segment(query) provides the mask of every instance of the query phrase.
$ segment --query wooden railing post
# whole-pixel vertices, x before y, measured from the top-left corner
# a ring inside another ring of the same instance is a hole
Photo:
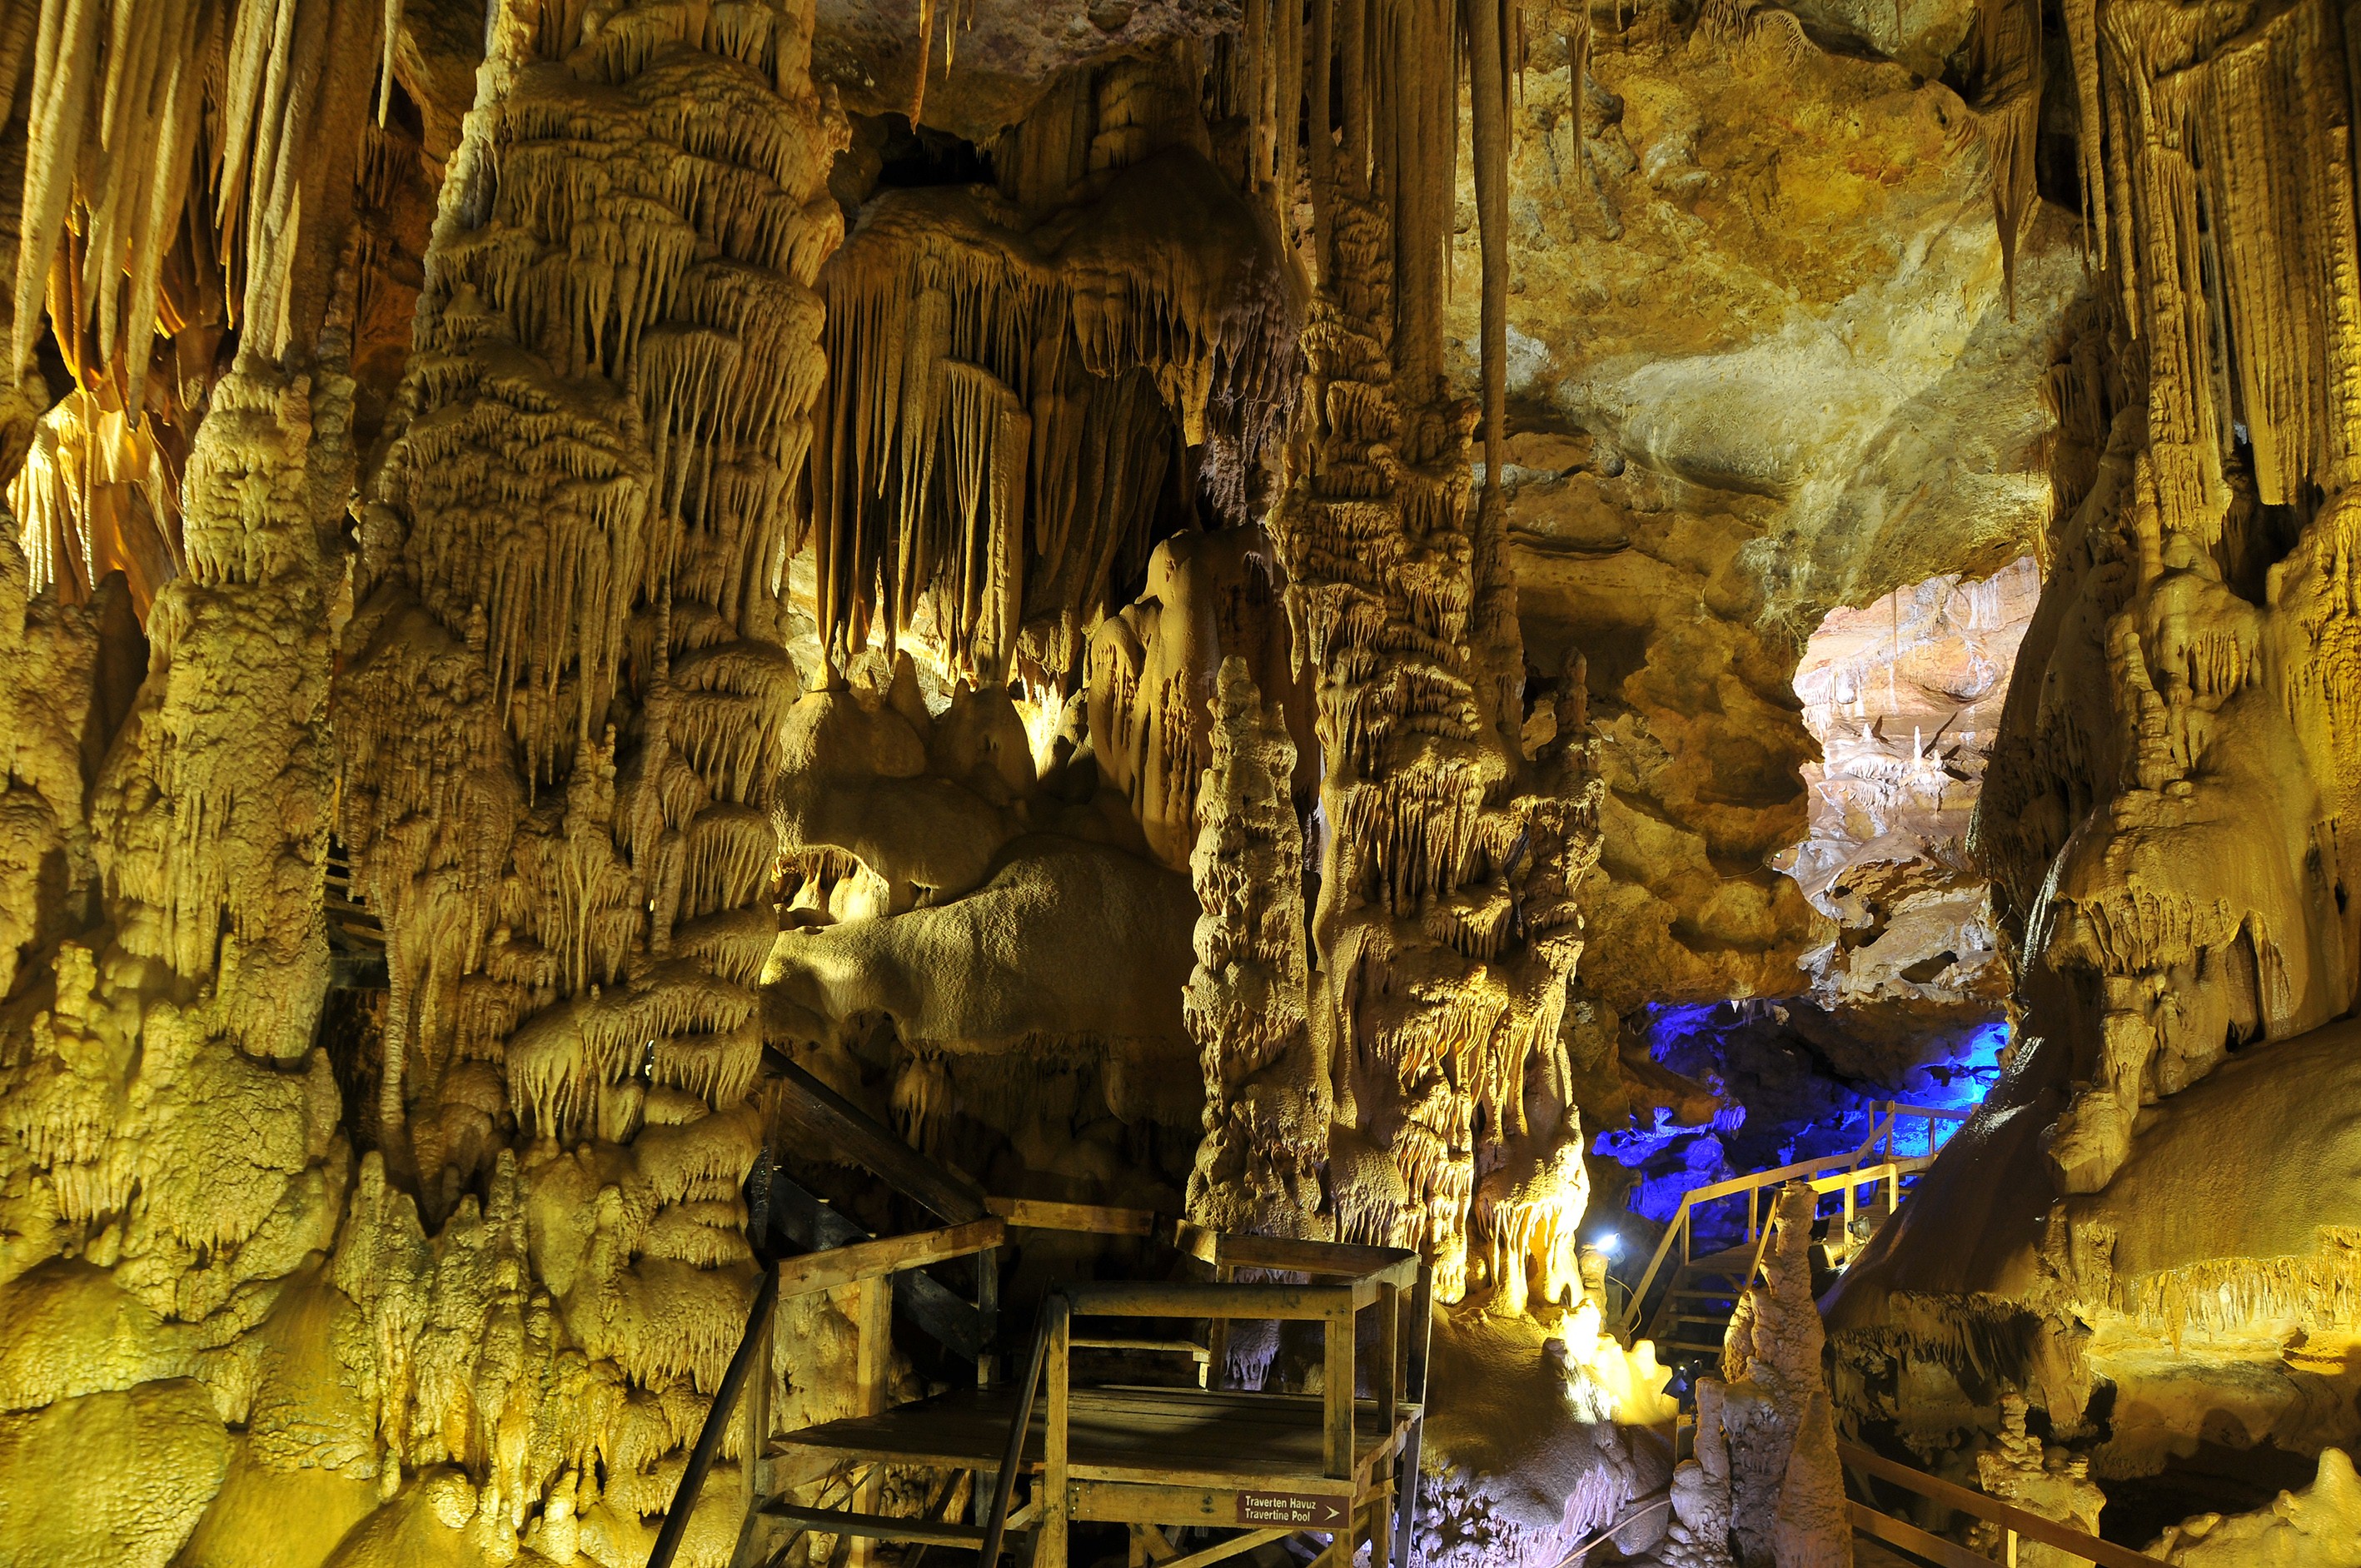
[[[1230,1335],[1227,1319],[1208,1319],[1206,1342],[1209,1354],[1202,1383],[1208,1389],[1221,1387],[1225,1377],[1228,1362],[1227,1348]],[[1212,1266],[1212,1279],[1217,1283],[1228,1283],[1235,1271],[1218,1260],[1218,1251]]]
[[[1400,1393],[1401,1294],[1399,1288],[1389,1282],[1379,1285],[1378,1299],[1378,1325],[1375,1394],[1379,1405],[1381,1431],[1390,1434],[1397,1418]]]
[[[891,1335],[892,1278],[890,1274],[863,1279],[851,1286],[852,1318],[856,1330],[855,1402],[859,1415],[876,1415],[887,1409],[892,1354]],[[876,1513],[883,1483],[883,1466],[873,1468],[854,1491],[851,1504],[855,1512]],[[854,1537],[850,1547],[850,1568],[869,1568],[875,1559],[875,1541],[868,1536]]]
[[[1411,1321],[1408,1327],[1405,1382],[1408,1397],[1421,1407],[1420,1419],[1411,1425],[1397,1461],[1396,1514],[1391,1546],[1391,1568],[1408,1568],[1417,1514],[1417,1493],[1422,1442],[1424,1409],[1428,1396],[1427,1377],[1433,1310],[1431,1267],[1422,1262],[1419,1266],[1411,1299]]]
[[[1047,1413],[1045,1426],[1045,1457],[1031,1568],[1066,1568],[1068,1549],[1069,1435],[1071,1402],[1071,1308],[1063,1295],[1051,1297],[1047,1369]]]
[[[987,1247],[976,1255],[978,1330],[977,1387],[989,1388],[997,1377],[996,1343],[999,1287],[997,1247]]]
[[[1324,1431],[1323,1453],[1326,1475],[1349,1480],[1353,1474],[1355,1427],[1355,1313],[1348,1304],[1331,1312],[1324,1324],[1323,1386]]]

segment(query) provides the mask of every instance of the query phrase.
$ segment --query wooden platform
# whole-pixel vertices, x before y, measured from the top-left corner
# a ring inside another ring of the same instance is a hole
[[[1234,1490],[1343,1491],[1345,1484],[1323,1474],[1324,1403],[1321,1397],[1174,1388],[1076,1387],[1069,1407],[1069,1474],[1073,1482],[1140,1482]],[[807,1452],[818,1464],[859,1460],[991,1472],[1001,1464],[1019,1397],[1015,1387],[961,1389],[876,1414],[839,1420],[782,1435],[771,1446],[776,1456]],[[1389,1431],[1376,1400],[1356,1400],[1354,1469],[1360,1485],[1389,1461],[1421,1414],[1416,1404],[1400,1404]],[[1047,1409],[1037,1401],[1023,1453],[1029,1466],[1046,1458]]]
[[[1374,1568],[1409,1568],[1432,1313],[1432,1273],[1414,1252],[1218,1233],[1180,1222],[1160,1277],[1059,1282],[1043,1296],[1023,1374],[1004,1381],[996,1344],[1000,1250],[1013,1227],[1145,1239],[1161,1227],[1145,1212],[983,1196],[787,1065],[792,1099],[902,1194],[948,1223],[942,1229],[873,1238],[774,1170],[752,1182],[750,1229],[807,1250],[769,1258],[739,1344],[715,1393],[650,1556],[650,1568],[671,1568],[726,1429],[738,1424],[745,1512],[730,1568],[780,1568],[805,1536],[829,1537],[825,1568],[871,1568],[878,1542],[904,1542],[914,1568],[932,1547],[971,1550],[989,1568],[1013,1545],[1024,1568],[1066,1568],[1070,1523],[1124,1523],[1130,1532],[1130,1568],[1209,1568],[1268,1543],[1307,1533],[1320,1542],[1314,1568],[1349,1568],[1365,1549]],[[834,1289],[856,1327],[852,1416],[784,1433],[774,1425],[774,1322],[779,1300]],[[1206,1389],[1233,1321],[1317,1324],[1323,1394]],[[917,1327],[977,1363],[979,1386],[888,1409],[895,1307]],[[1197,1387],[1098,1380],[1091,1368],[1103,1352],[1170,1355]],[[920,1511],[883,1510],[883,1483],[889,1469],[936,1471]],[[971,1304],[922,1270],[972,1257],[975,1300]],[[1165,1530],[1191,1526],[1225,1538],[1184,1552]],[[1362,1327],[1372,1329],[1376,1356],[1356,1366]]]

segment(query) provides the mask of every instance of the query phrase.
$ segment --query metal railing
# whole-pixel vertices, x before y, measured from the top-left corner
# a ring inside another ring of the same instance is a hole
[[[1648,1317],[1646,1300],[1678,1246],[1678,1269],[1695,1263],[1696,1212],[1709,1204],[1743,1198],[1746,1207],[1744,1242],[1753,1257],[1737,1288],[1750,1283],[1760,1262],[1768,1227],[1769,1205],[1763,1194],[1795,1179],[1809,1179],[1817,1192],[1841,1191],[1848,1227],[1857,1212],[1859,1190],[1882,1184],[1887,1188],[1888,1212],[1901,1203],[1903,1179],[1928,1168],[1948,1136],[1972,1113],[1887,1101],[1875,1113],[1867,1136],[1857,1148],[1711,1183],[1686,1193],[1648,1265],[1631,1288],[1626,1305],[1612,1328],[1625,1345],[1632,1343],[1645,1319],[1653,1330],[1672,1299]],[[1896,1130],[1906,1122],[1924,1122],[1927,1155],[1895,1155]]]

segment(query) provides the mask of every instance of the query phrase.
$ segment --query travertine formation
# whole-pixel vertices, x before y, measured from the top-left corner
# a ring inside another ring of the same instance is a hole
[[[764,1119],[750,1102],[762,1040],[755,987],[776,923],[764,901],[776,846],[768,805],[782,724],[800,689],[780,630],[780,594],[822,368],[817,273],[841,228],[823,180],[842,132],[807,83],[807,6],[498,11],[478,97],[442,194],[396,438],[368,491],[337,701],[355,884],[385,924],[389,985],[361,1190],[374,1206],[351,1269],[380,1347],[379,1431],[412,1466],[458,1465],[480,1530],[554,1536],[544,1555],[643,1552],[640,1516],[660,1511],[739,1329],[753,1277],[739,1189],[763,1143]]]

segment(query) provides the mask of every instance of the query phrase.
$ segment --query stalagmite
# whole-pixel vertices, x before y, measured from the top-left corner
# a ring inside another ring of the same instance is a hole
[[[2000,1398],[2002,1429],[1992,1449],[1977,1456],[1978,1477],[1982,1492],[2091,1534],[2098,1534],[2105,1498],[2100,1487],[2089,1478],[2089,1460],[2049,1448],[2026,1430],[2026,1402],[2021,1395],[2010,1393]],[[2067,1568],[2080,1561],[2059,1548],[2029,1541],[2019,1548],[2020,1561],[2029,1568]],[[2002,1530],[1984,1520],[1974,1530],[1971,1544],[1987,1551],[2004,1547]]]
[[[1215,681],[1230,657],[1240,658],[1257,690],[1267,690],[1287,723],[1297,756],[1288,788],[1297,797],[1309,797],[1314,777],[1307,700],[1290,657],[1281,590],[1268,540],[1258,530],[1233,529],[1208,535],[1181,535],[1161,542],[1149,559],[1146,588],[1138,600],[1101,623],[1091,635],[1085,684],[1087,728],[1102,775],[1128,799],[1155,857],[1178,870],[1187,865],[1199,826],[1199,784],[1212,756]]]
[[[1437,334],[1443,276],[1433,243],[1452,176],[1455,115],[1444,60],[1457,32],[1449,6],[1424,3],[1389,10],[1345,0],[1336,15],[1345,89],[1339,156],[1314,200],[1326,269],[1305,331],[1307,424],[1273,517],[1298,653],[1313,679],[1323,752],[1322,810],[1328,825],[1312,927],[1317,958],[1312,1025],[1334,1069],[1338,1122],[1359,1128],[1395,1127],[1384,1149],[1406,1196],[1406,1234],[1433,1254],[1444,1299],[1462,1293],[1479,1137],[1489,1145],[1525,1129],[1518,1096],[1529,1059],[1560,1051],[1565,986],[1582,948],[1573,894],[1596,853],[1596,795],[1585,792],[1578,749],[1560,762],[1573,776],[1530,795],[1518,733],[1521,662],[1497,506],[1472,494],[1464,455],[1477,412],[1444,400]],[[1497,178],[1505,97],[1485,86],[1476,97],[1479,181]],[[1498,14],[1470,26],[1479,78],[1506,71]],[[1396,1217],[1371,1215],[1359,1240],[1396,1234]]]
[[[1851,1536],[1832,1421],[1830,1394],[1822,1371],[1823,1330],[1811,1292],[1810,1255],[1816,1193],[1801,1180],[1778,1190],[1759,1282],[1748,1286],[1731,1322],[1723,1355],[1719,1420],[1729,1456],[1730,1529],[1738,1568],[1817,1568],[1852,1563]]]
[[[1222,662],[1209,762],[1196,803],[1201,825],[1190,864],[1202,911],[1195,933],[1196,966],[1184,996],[1184,1014],[1200,1050],[1205,1079],[1204,1132],[1190,1182],[1189,1212],[1199,1223],[1225,1232],[1333,1238],[1336,1217],[1326,1210],[1320,1179],[1332,1113],[1330,1073],[1310,1029],[1301,866],[1301,835],[1292,800],[1295,751],[1282,714],[1258,693],[1243,660],[1233,656]]]

